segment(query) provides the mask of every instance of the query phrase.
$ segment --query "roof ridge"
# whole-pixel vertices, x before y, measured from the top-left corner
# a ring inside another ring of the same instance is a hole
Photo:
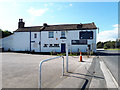
[[[83,23],[75,24],[64,24],[54,25],[40,26],[34,26],[28,27],[20,28],[16,30],[17,32],[21,31],[22,32],[29,31],[36,32],[41,30],[46,31],[55,31],[68,30],[91,30],[89,29],[93,30],[91,29],[97,29],[97,28],[94,22],[90,23],[86,23],[82,24]]]

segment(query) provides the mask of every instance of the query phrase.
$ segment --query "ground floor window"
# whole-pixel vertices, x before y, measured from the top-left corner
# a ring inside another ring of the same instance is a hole
[[[73,40],[71,41],[72,45],[87,45],[87,40]]]

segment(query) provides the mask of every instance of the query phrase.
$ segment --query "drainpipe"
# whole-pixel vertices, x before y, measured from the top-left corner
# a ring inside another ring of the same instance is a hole
[[[40,42],[39,40],[40,51],[41,53],[41,30],[40,32]]]
[[[30,53],[31,51],[31,30],[30,32]]]

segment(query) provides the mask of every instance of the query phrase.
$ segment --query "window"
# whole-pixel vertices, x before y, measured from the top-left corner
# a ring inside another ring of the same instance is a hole
[[[50,32],[49,33],[49,38],[54,38],[54,32],[52,31]]]
[[[34,38],[37,38],[37,33],[35,33],[34,36]]]
[[[61,37],[65,37],[65,31],[61,31]]]
[[[66,39],[65,35],[65,31],[61,31],[61,35],[60,39]]]
[[[79,35],[80,39],[93,39],[93,31],[81,31]]]
[[[72,42],[72,45],[87,45],[87,40],[81,40],[83,39],[79,40],[74,40],[70,41]]]

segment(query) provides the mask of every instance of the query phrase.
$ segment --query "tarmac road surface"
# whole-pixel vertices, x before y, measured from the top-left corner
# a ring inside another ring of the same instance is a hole
[[[102,51],[98,51],[98,53],[104,62],[107,66],[114,77],[118,83],[119,87],[120,85],[120,76],[119,78],[120,74],[120,51],[116,50],[100,50]]]

